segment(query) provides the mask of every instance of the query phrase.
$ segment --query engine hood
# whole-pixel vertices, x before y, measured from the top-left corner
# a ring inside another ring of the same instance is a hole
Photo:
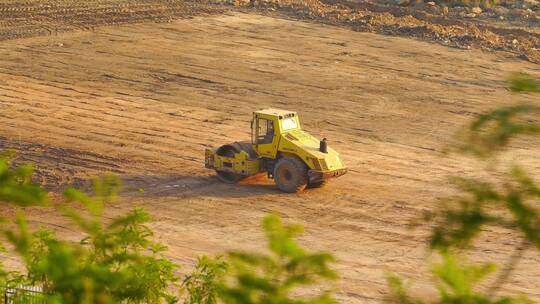
[[[279,150],[285,152],[292,153],[303,159],[310,169],[321,171],[331,171],[345,168],[345,167],[338,153],[330,147],[328,147],[328,153],[324,153],[319,150],[320,146],[320,142],[318,139],[306,132],[301,130],[292,130],[283,134]]]

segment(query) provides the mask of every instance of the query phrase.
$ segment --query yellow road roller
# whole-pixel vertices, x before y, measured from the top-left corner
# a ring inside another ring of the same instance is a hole
[[[290,193],[300,192],[307,188],[313,188],[322,187],[329,179],[344,175],[348,171],[338,153],[329,147],[326,139],[319,140],[305,131],[301,129],[300,121],[296,112],[274,109],[268,109],[254,112],[251,124],[252,141],[238,142],[224,145],[216,149],[205,149],[205,167],[216,171],[217,177],[225,183],[235,183],[247,177],[263,172],[267,173],[268,178],[274,179],[275,183],[280,190]]]

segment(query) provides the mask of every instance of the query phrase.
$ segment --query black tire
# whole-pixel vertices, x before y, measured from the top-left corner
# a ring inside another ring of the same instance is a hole
[[[225,171],[217,170],[216,171],[217,176],[222,182],[226,183],[233,184],[238,182],[245,178],[246,176],[238,174]],[[230,157],[234,157],[236,153],[239,153],[240,151],[238,148],[233,145],[222,145],[216,152],[217,155],[221,156]]]
[[[308,183],[308,175],[307,177],[308,168],[303,161],[298,158],[294,157],[286,157],[279,159],[274,168],[274,179],[277,186],[281,191],[289,193],[301,192],[305,189]]]
[[[328,183],[328,181],[327,180],[323,180],[321,181],[310,183],[308,183],[308,188],[321,188],[325,187]]]

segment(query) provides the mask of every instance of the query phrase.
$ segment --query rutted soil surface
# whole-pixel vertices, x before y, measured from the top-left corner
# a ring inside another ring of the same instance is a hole
[[[71,0],[51,0],[47,1],[33,0],[24,1],[16,0],[1,0],[0,5],[0,40],[12,39],[33,36],[52,35],[71,30],[90,30],[98,26],[106,26],[145,22],[145,21],[166,22],[179,18],[186,18],[202,14],[212,14],[222,12],[222,8],[206,5],[197,1],[171,0],[143,0],[139,1],[125,0],[88,0],[83,1]]]
[[[301,241],[311,249],[332,251],[338,258],[336,267],[342,277],[335,285],[342,303],[379,303],[387,290],[384,271],[390,270],[413,279],[416,292],[429,293],[425,246],[426,229],[408,230],[409,222],[433,206],[435,198],[449,193],[447,177],[475,165],[453,157],[444,158],[439,153],[454,132],[477,112],[528,96],[515,97],[505,89],[504,76],[517,70],[540,76],[540,68],[509,53],[459,49],[410,39],[356,32],[349,29],[250,13],[237,12],[162,23],[143,23],[0,42],[0,148],[13,148],[19,153],[18,162],[36,162],[39,181],[56,191],[73,182],[83,185],[90,176],[113,170],[125,179],[126,190],[108,212],[111,216],[141,205],[152,213],[157,236],[170,248],[169,256],[183,265],[186,273],[199,254],[220,252],[234,248],[259,250],[264,240],[259,228],[260,218],[267,212],[278,211],[289,221],[305,224],[307,232]],[[298,110],[305,129],[319,137],[327,137],[334,148],[342,153],[351,173],[331,183],[329,187],[298,194],[282,194],[265,178],[253,178],[240,185],[224,185],[203,167],[203,148],[248,138],[251,110],[274,107]],[[511,281],[502,290],[526,294],[535,300],[540,300],[540,257],[528,251]],[[475,249],[476,259],[495,261],[507,258],[520,240],[506,230],[491,230]],[[76,233],[54,209],[28,208],[31,223],[53,228],[72,238]],[[519,142],[514,158],[533,168],[540,168],[540,161],[531,148],[538,149],[538,142]],[[15,210],[2,208],[1,216],[9,217]],[[9,265],[17,262],[6,257]]]

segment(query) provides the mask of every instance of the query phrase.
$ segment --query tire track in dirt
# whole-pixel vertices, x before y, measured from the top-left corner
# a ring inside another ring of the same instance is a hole
[[[98,115],[81,114],[81,110],[74,113],[70,113],[71,106],[54,109],[38,110],[22,103],[7,110],[12,110],[16,113],[27,112],[24,114],[5,116],[1,114],[0,115],[6,122],[14,122],[13,129],[23,128],[23,125],[16,125],[16,122],[26,121],[24,127],[28,130],[42,131],[47,131],[47,135],[60,138],[67,137],[76,140],[90,141],[90,145],[108,145],[118,147],[130,146],[135,147],[140,151],[146,151],[149,155],[155,153],[167,155],[175,159],[184,159],[190,161],[199,161],[198,158],[191,157],[176,153],[172,153],[175,149],[169,149],[166,147],[177,147],[179,143],[198,146],[202,148],[206,144],[203,142],[188,142],[190,141],[175,138],[175,134],[163,135],[159,136],[159,132],[148,133],[149,128],[137,128],[127,131],[130,127],[126,122],[126,118],[118,115],[113,116],[115,123],[118,122],[119,128],[109,126],[112,119],[104,120]],[[131,124],[131,126],[142,125],[152,126],[159,122],[159,120],[134,120]],[[84,121],[87,126],[84,131],[73,130],[73,126],[81,121]],[[51,117],[51,113],[57,113],[62,111],[64,116],[72,116],[72,119],[64,119]],[[44,128],[41,121],[47,117],[50,123]]]
[[[100,174],[107,171],[118,173],[123,173],[122,167],[126,161],[119,158],[94,153],[87,151],[80,151],[72,149],[55,147],[37,143],[24,142],[15,140],[0,136],[0,150],[11,150],[19,152],[14,159],[14,165],[29,164],[34,165],[36,181],[51,190],[59,190],[68,185],[73,184],[78,184],[89,176]]]
[[[214,14],[222,12],[223,8],[213,7],[194,1],[172,0],[148,0],[142,1],[122,0],[118,1],[108,0],[72,1],[62,0],[52,0],[45,3],[41,1],[13,1],[0,3],[0,17],[3,21],[0,25],[0,41],[3,40],[45,35],[56,35],[60,33],[76,29],[85,30],[90,30],[100,26],[108,26],[152,21],[157,22],[168,22],[173,19],[190,17],[201,14]]]
[[[81,106],[82,102],[76,102],[70,101],[66,104],[58,103],[52,108],[43,103],[37,108],[35,102],[32,106],[19,100],[15,103],[5,102],[5,105],[10,105],[16,112],[27,111],[38,118],[29,120],[35,121],[45,117],[51,118],[51,126],[61,129],[67,129],[81,118],[87,120],[98,130],[106,130],[111,132],[111,134],[99,133],[96,131],[90,131],[103,136],[115,136],[122,135],[123,130],[136,126],[147,125],[151,127],[140,127],[136,130],[129,131],[132,136],[125,137],[140,136],[145,136],[141,139],[135,139],[139,142],[146,142],[152,139],[154,144],[162,146],[169,146],[175,143],[188,143],[204,147],[209,144],[199,141],[190,142],[183,132],[164,133],[168,130],[152,127],[153,123],[160,122],[159,118],[152,118],[149,114],[145,114],[147,119],[136,119],[135,115],[131,116],[124,116],[125,111],[117,108],[110,108],[102,107],[107,111],[98,113],[91,109],[98,107],[96,104],[87,104],[85,108]],[[54,118],[50,117],[50,112],[63,111],[64,113],[62,118]],[[109,125],[111,120],[115,120],[117,127],[110,127]],[[16,120],[16,118],[10,117],[4,117],[5,121]],[[63,97],[61,95],[54,95],[53,98]],[[189,119],[185,115],[181,119]],[[195,131],[195,129],[188,129],[186,130]],[[142,114],[138,117],[144,117]]]

